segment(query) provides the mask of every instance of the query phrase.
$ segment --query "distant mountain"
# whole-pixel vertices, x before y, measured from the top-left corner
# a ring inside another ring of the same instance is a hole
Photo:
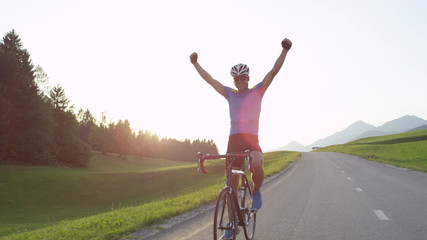
[[[323,139],[318,140],[310,145],[306,146],[294,141],[285,146],[278,149],[279,150],[300,151],[302,152],[307,151],[311,151],[313,147],[325,147],[331,145],[338,144],[342,144],[362,138],[400,133],[408,131],[417,130],[427,128],[427,120],[422,119],[415,116],[407,115],[402,117],[388,122],[378,127],[366,123],[362,121],[358,121],[352,124],[342,131],[336,133]]]
[[[350,140],[351,141],[353,141],[359,139],[371,137],[381,136],[390,134],[394,134],[398,132],[390,132],[388,133],[380,131],[372,130],[369,131],[365,132],[362,134]]]
[[[296,141],[293,141],[287,144],[287,145],[274,150],[275,151],[294,151],[303,152],[307,152],[311,150],[309,147],[306,147],[300,143]]]
[[[419,127],[423,125],[427,124],[427,121],[418,117],[414,116],[407,115],[402,117],[388,122],[372,130],[365,132],[351,140],[355,140],[368,137],[380,136],[401,133]]]
[[[336,144],[340,144],[345,143],[355,138],[363,133],[376,128],[375,127],[375,126],[366,123],[362,121],[357,121],[349,126],[345,129],[330,136],[323,139],[321,139],[315,142],[308,146],[309,148],[316,147],[323,147]]]
[[[420,130],[427,129],[427,124],[425,125],[423,125],[412,129],[408,130],[409,131],[407,132]]]
[[[379,131],[388,132],[403,132],[422,125],[427,124],[427,121],[418,117],[409,115],[407,115],[400,118],[390,121],[379,127],[377,127],[378,132]]]

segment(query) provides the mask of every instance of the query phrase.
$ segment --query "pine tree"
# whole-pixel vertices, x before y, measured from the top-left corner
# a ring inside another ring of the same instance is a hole
[[[37,85],[34,80],[34,73],[30,55],[26,49],[24,49],[20,38],[13,29],[5,35],[0,44],[0,104],[2,107],[0,111],[0,158],[5,162],[20,163],[45,164],[50,161],[49,149],[52,139],[52,134],[53,127],[51,114],[49,114],[50,107],[38,93]]]
[[[96,123],[95,117],[91,114],[90,110],[88,109],[85,111],[82,110],[84,109],[80,109],[77,115],[78,116],[79,126],[79,136],[84,142],[89,144],[89,137],[90,133],[95,129]]]
[[[52,89],[49,95],[53,106],[53,115],[57,124],[55,129],[52,150],[52,154],[57,161],[68,166],[85,167],[91,156],[91,150],[90,146],[82,141],[78,136],[78,122],[75,115],[69,107],[68,108],[69,101],[65,94],[65,90],[59,85]]]

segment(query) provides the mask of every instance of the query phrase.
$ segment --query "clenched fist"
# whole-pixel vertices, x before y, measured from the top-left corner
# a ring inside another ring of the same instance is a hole
[[[289,39],[285,38],[281,43],[283,48],[288,50],[292,47],[292,43]]]
[[[195,52],[190,55],[190,59],[191,63],[196,63],[198,58],[198,56],[196,52]]]

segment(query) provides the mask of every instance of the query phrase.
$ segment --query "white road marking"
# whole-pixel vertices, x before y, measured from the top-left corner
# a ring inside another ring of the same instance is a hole
[[[361,188],[357,187],[354,189],[358,192],[363,192]]]
[[[341,171],[341,173],[344,173],[344,171]]]
[[[378,217],[379,220],[383,220],[386,221],[391,220],[380,210],[373,210],[374,214]]]
[[[347,177],[347,180],[352,181],[354,181],[351,177]]]

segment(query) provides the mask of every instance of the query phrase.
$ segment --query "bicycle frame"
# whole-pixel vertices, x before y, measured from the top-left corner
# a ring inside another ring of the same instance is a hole
[[[232,205],[239,207],[236,211],[240,226],[243,226],[245,223],[245,218],[242,211],[243,201],[244,201],[242,197],[242,204],[239,204],[238,199],[238,190],[233,189],[232,178],[233,175],[237,175],[241,176],[242,187],[246,182],[249,182],[246,176],[244,169],[244,164],[242,164],[241,170],[237,170],[232,168],[232,164],[236,159],[244,157],[248,162],[248,169],[251,169],[250,158],[250,152],[251,151],[247,150],[243,153],[230,153],[223,155],[205,155],[201,153],[198,153],[199,157],[198,164],[198,171],[201,170],[204,174],[208,174],[204,167],[204,160],[211,159],[221,159],[226,158],[226,177],[227,181],[226,186],[222,189],[227,189],[231,197]]]

